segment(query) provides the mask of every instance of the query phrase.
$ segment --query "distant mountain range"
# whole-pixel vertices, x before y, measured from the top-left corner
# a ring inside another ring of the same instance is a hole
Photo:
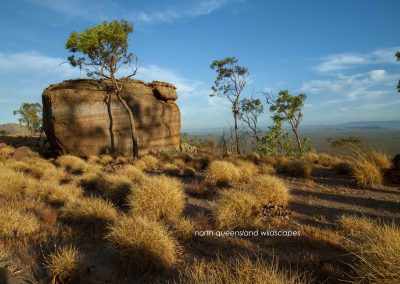
[[[335,128],[344,129],[342,128],[349,129],[400,129],[400,120],[389,120],[387,121],[356,121],[339,124],[331,125],[311,125],[305,126],[302,128]]]
[[[5,133],[13,135],[18,134],[30,134],[30,132],[20,125],[16,123],[10,123],[6,124],[0,124],[0,132],[2,132],[4,131]]]

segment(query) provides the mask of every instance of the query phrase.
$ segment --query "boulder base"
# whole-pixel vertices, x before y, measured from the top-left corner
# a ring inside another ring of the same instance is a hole
[[[43,126],[52,149],[61,153],[87,157],[93,155],[112,153],[112,140],[116,155],[133,156],[131,130],[128,112],[118,100],[114,94],[112,84],[107,81],[97,80],[69,80],[46,88],[42,94],[43,106]],[[147,84],[141,81],[133,80],[127,80],[122,83],[121,96],[127,103],[133,113],[135,125],[135,130],[134,134],[138,142],[139,156],[151,151],[161,150],[170,147],[178,147],[180,143],[180,113],[178,105],[173,101],[177,98],[175,86],[161,82],[163,95],[162,99],[156,88],[160,86],[159,82]]]

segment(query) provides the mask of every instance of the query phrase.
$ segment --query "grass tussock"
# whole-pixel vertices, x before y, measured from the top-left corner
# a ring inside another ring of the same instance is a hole
[[[14,152],[15,150],[16,149],[12,147],[7,145],[1,145],[0,148],[0,160],[4,160],[10,158]]]
[[[117,174],[120,175],[124,176],[129,179],[132,183],[136,183],[141,182],[147,178],[147,175],[140,169],[132,165],[125,165],[122,169],[117,171]]]
[[[309,178],[312,176],[313,168],[313,164],[307,161],[299,159],[300,160],[293,160],[295,161],[289,160],[285,161],[279,164],[278,168],[278,172],[281,173],[286,174],[293,177]]]
[[[185,198],[183,187],[180,181],[171,177],[161,176],[150,177],[138,185],[132,192],[128,199],[131,210],[134,215],[144,216],[153,220],[158,220],[162,219],[167,220],[173,220],[180,217],[184,208]]]
[[[231,283],[254,284],[274,283],[275,284],[301,284],[312,283],[312,279],[308,276],[291,271],[280,270],[276,262],[266,262],[258,257],[253,261],[250,257],[238,256],[234,258],[224,259],[220,257],[211,261],[197,260],[180,273],[180,282],[184,283],[193,284],[197,283],[204,284]]]
[[[376,166],[382,170],[389,169],[392,165],[391,161],[387,155],[387,154],[384,153],[379,151],[375,151],[371,150],[369,153],[373,162],[374,162]]]
[[[22,198],[25,193],[25,189],[28,178],[25,174],[16,171],[3,164],[0,163],[0,178],[1,182],[0,191],[0,196],[12,200],[18,199]]]
[[[150,171],[157,170],[160,166],[160,161],[155,157],[151,155],[147,155],[142,157],[134,163],[135,166],[142,170]]]
[[[22,213],[17,210],[11,208],[3,207],[0,210],[0,238],[19,238],[33,235],[40,230],[40,223],[38,219],[32,214]]]
[[[288,189],[283,181],[279,178],[274,176],[268,175],[262,175],[254,178],[251,182],[248,187],[248,191],[255,196],[257,200],[261,205],[265,205],[270,203],[276,205],[287,205],[289,198],[289,194]]]
[[[276,173],[276,171],[274,167],[270,164],[266,163],[263,163],[259,165],[259,173],[264,175],[265,174],[272,175]]]
[[[239,182],[241,177],[241,174],[237,166],[232,163],[225,161],[218,161],[218,160],[210,163],[205,173],[205,177],[208,182],[219,185],[228,185]]]
[[[400,263],[399,259],[400,251],[400,228],[392,224],[392,225],[385,224],[383,225],[377,226],[370,232],[365,233],[361,241],[357,241],[356,248],[351,251],[357,259],[357,262],[352,266],[355,272],[354,281],[357,283],[380,283],[385,284],[400,283]]]
[[[177,263],[179,248],[178,243],[169,233],[165,226],[158,222],[141,216],[136,216],[132,217],[121,217],[114,225],[110,227],[110,233],[106,236],[112,246],[120,257],[121,264],[126,272],[142,272],[150,268],[165,269],[171,268]]]
[[[383,174],[380,167],[376,163],[373,158],[372,151],[366,148],[360,147],[355,146],[357,145],[348,145],[344,150],[345,160],[351,169],[351,173],[358,186],[362,187],[366,187],[373,188],[381,186],[383,183]]]
[[[376,225],[371,219],[364,217],[360,217],[349,215],[344,215],[339,218],[339,225],[341,229],[344,234],[353,237],[361,237],[365,234],[370,232],[374,229]]]
[[[87,169],[88,165],[84,160],[75,156],[69,155],[63,155],[59,157],[58,157],[56,161],[56,164],[64,168],[69,172],[75,174],[83,173],[86,169]]]
[[[112,222],[117,219],[118,214],[116,209],[112,203],[103,199],[99,198],[84,198],[77,202],[68,204],[61,209],[60,217],[64,220],[71,223],[78,224],[83,224],[92,226],[96,228],[101,227]]]
[[[171,222],[172,226],[172,230],[177,237],[182,240],[190,240],[193,236],[195,229],[195,225],[193,220],[186,218],[179,218]]]
[[[52,283],[67,283],[73,279],[76,275],[80,266],[82,258],[82,253],[76,248],[72,246],[68,246],[60,248],[54,253],[47,257],[46,262],[46,267],[49,271],[52,279]]]
[[[173,176],[177,177],[180,176],[181,172],[181,170],[177,165],[169,163],[165,163],[163,167],[163,173],[167,174],[165,175]]]
[[[259,213],[258,206],[258,202],[254,195],[248,192],[235,189],[230,190],[226,190],[221,192],[215,204],[214,215],[215,222],[217,227],[223,229],[247,228],[254,226],[258,219]]]
[[[251,180],[253,176],[257,175],[258,173],[258,169],[254,163],[249,161],[240,160],[236,162],[236,164],[239,169],[240,175],[240,182],[247,182]]]

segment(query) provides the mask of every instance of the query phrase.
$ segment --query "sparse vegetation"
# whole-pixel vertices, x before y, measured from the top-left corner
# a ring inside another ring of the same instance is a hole
[[[252,193],[256,197],[257,202],[260,206],[268,204],[281,205],[287,205],[289,198],[289,193],[287,188],[283,181],[279,178],[274,176],[268,175],[263,175],[255,178],[251,181],[248,187],[248,192]]]

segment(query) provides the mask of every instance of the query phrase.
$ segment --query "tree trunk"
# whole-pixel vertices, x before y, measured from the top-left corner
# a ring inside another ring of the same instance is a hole
[[[116,95],[118,99],[122,104],[127,112],[129,116],[131,131],[131,133],[133,157],[134,158],[138,156],[138,146],[137,139],[135,135],[135,126],[133,114],[131,110],[125,100],[120,96],[119,91],[116,94]]]
[[[239,142],[238,131],[238,126],[237,119],[238,121],[237,115],[237,111],[234,115],[234,127],[235,131],[236,147],[237,153],[240,154]]]
[[[110,122],[109,127],[110,138],[111,146],[111,155],[114,156],[115,152],[115,140],[113,130],[113,119],[111,109],[111,94],[107,93],[106,92],[106,96],[105,100],[106,104]]]
[[[302,155],[302,150],[301,141],[299,136],[297,132],[297,129],[293,128],[292,129],[295,135],[299,151],[300,155]]]

